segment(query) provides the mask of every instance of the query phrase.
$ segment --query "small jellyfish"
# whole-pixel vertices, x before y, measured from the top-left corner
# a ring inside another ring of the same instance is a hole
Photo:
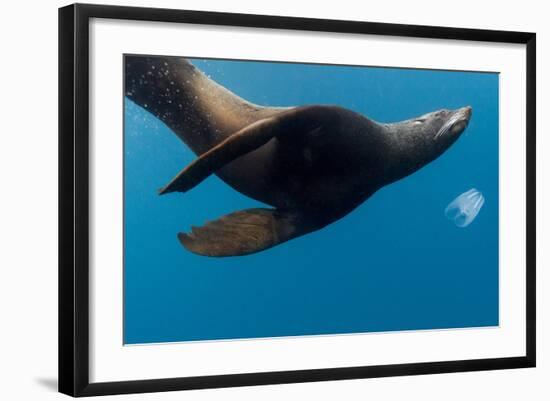
[[[468,226],[476,218],[485,201],[485,199],[481,192],[474,188],[473,188],[463,193],[453,200],[445,209],[445,215],[448,219],[453,220],[456,226],[463,228]]]

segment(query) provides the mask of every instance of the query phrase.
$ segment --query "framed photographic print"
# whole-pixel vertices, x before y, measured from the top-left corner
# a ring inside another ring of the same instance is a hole
[[[529,367],[535,366],[535,33],[528,33],[207,12],[77,4],[59,9],[59,232],[59,390],[65,394],[83,396]]]

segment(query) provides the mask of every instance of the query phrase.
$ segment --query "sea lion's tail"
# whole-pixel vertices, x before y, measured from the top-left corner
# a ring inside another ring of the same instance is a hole
[[[162,121],[196,153],[200,154],[222,141],[229,135],[244,126],[263,117],[260,107],[247,102],[209,78],[186,59],[179,57],[167,57],[136,55],[125,55],[124,61],[125,75],[124,96],[150,112]]]

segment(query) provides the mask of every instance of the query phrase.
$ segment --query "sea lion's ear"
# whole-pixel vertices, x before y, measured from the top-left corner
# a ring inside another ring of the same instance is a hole
[[[331,118],[329,113],[325,111],[326,107],[320,106],[304,106],[283,111],[279,114],[255,122],[243,128],[203,154],[180,172],[172,181],[159,191],[161,195],[172,192],[186,192],[194,187],[228,163],[262,146],[274,137],[285,138],[285,140],[295,140],[302,134],[304,135],[327,124],[327,119]]]
[[[263,209],[257,208],[234,212],[207,223],[201,227],[193,227],[191,233],[179,233],[178,237],[183,246],[188,250],[199,255],[217,257],[246,255],[264,250],[296,237],[307,233],[317,228],[301,215],[291,211],[281,211],[274,209]]]

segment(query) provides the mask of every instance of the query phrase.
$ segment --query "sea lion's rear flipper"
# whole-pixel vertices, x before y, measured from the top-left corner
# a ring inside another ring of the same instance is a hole
[[[315,131],[327,124],[331,114],[325,111],[323,106],[303,106],[284,111],[271,117],[259,120],[241,129],[203,154],[186,167],[168,184],[160,190],[160,195],[172,192],[184,192],[188,191],[225,165],[238,158],[260,147],[276,136],[287,140],[290,134],[295,135],[299,132],[298,138],[310,132]]]
[[[216,257],[245,255],[261,251],[312,231],[316,228],[307,218],[296,212],[257,208],[234,212],[207,223],[200,227],[192,227],[191,233],[179,233],[178,237],[183,246],[188,250],[199,255]]]

